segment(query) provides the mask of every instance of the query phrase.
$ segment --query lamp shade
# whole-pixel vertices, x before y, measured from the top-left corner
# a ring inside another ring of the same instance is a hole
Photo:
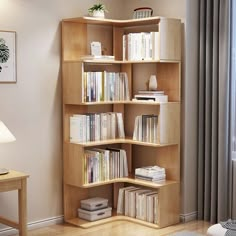
[[[3,143],[12,142],[16,140],[14,136],[5,125],[1,120],[0,122],[0,143]]]

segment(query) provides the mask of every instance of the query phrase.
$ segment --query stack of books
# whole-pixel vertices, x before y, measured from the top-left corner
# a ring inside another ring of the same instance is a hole
[[[150,101],[161,102],[159,103],[164,102],[168,102],[168,95],[166,95],[165,96],[164,91],[153,91],[141,90],[137,92],[139,93],[135,95],[133,101],[139,100],[146,101]]]
[[[137,168],[135,170],[135,178],[141,179],[154,182],[157,182],[165,180],[166,178],[165,168],[164,168],[157,166],[149,166],[145,167]]]

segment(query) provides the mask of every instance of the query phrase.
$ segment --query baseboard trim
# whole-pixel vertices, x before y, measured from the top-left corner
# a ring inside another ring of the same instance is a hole
[[[55,217],[49,218],[33,222],[29,223],[28,224],[28,230],[38,229],[39,228],[46,227],[48,226],[62,223],[64,220],[64,216],[57,216]],[[15,229],[10,227],[6,227],[8,228],[0,229],[0,236],[8,236],[13,235],[18,233],[18,230]]]
[[[197,219],[197,212],[191,212],[193,213],[181,214],[180,213],[180,218],[181,222],[187,222],[192,221]]]

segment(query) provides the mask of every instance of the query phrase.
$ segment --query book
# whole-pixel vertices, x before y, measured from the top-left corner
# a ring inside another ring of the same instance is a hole
[[[164,91],[155,91],[143,90],[139,90],[138,92],[139,94],[143,94],[144,96],[144,94],[153,95],[164,95]]]
[[[84,55],[80,57],[82,58],[80,59],[85,60],[115,60],[115,57],[112,55]]]
[[[165,168],[164,168],[157,166],[147,166],[145,167],[136,168],[135,171],[135,175],[137,175],[147,177],[153,178],[156,175],[161,174],[165,174]]]
[[[125,190],[136,188],[133,186],[127,186],[129,187],[124,187],[119,189],[118,195],[117,208],[117,214],[122,214],[123,216],[124,212],[124,194]]]
[[[116,113],[117,115],[118,128],[118,132],[119,138],[125,138],[124,126],[122,113]]]

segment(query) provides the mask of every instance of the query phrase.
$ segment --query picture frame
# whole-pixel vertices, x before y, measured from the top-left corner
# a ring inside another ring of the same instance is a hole
[[[16,69],[16,32],[14,31],[6,31],[0,30],[0,83],[15,83],[17,82]]]

